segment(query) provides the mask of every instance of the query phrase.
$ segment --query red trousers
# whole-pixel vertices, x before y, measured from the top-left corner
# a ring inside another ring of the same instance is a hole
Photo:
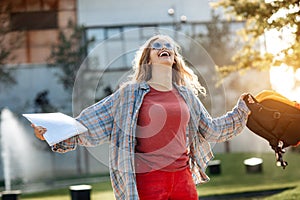
[[[175,200],[198,200],[198,197],[196,187],[192,179],[191,173],[188,167],[186,169],[179,171],[172,172],[164,171],[154,171],[146,173],[136,173],[137,186],[140,200]]]

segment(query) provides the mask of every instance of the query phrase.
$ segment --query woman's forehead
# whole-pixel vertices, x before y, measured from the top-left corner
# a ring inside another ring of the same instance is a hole
[[[161,37],[158,38],[153,41],[154,42],[164,42],[173,43],[173,42],[170,38],[161,36]]]

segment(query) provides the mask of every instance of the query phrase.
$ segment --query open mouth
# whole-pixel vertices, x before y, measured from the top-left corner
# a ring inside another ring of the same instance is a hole
[[[159,53],[159,57],[169,57],[170,55],[171,54],[167,51],[163,51]]]

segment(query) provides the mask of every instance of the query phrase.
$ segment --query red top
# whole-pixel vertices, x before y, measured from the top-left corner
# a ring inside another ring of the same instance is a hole
[[[173,90],[164,92],[156,90],[150,86],[150,92],[145,96],[139,112],[136,137],[137,136],[136,152],[135,157],[136,172],[139,173],[148,172],[154,170],[160,170],[175,171],[183,169],[188,166],[188,160],[186,140],[186,130],[190,115],[186,103],[174,87]]]

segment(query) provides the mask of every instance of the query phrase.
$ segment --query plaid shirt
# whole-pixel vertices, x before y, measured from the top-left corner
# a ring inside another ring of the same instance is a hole
[[[51,150],[59,152],[66,152],[75,149],[76,145],[93,146],[98,145],[104,142],[109,142],[110,153],[109,162],[110,175],[113,188],[116,199],[136,200],[139,199],[135,180],[134,157],[136,140],[135,138],[138,114],[140,108],[144,97],[150,90],[149,85],[145,82],[126,85],[111,95],[97,103],[85,109],[76,119],[88,128],[88,132],[79,135],[68,139],[53,146]],[[205,173],[208,162],[214,157],[211,148],[210,143],[223,142],[240,133],[245,126],[249,110],[243,100],[239,100],[238,103],[232,111],[218,118],[211,118],[199,99],[190,90],[183,86],[180,86],[174,85],[185,101],[190,111],[190,118],[186,132],[187,138],[187,147],[189,154],[189,163],[195,184],[203,183],[209,181],[209,177]]]

